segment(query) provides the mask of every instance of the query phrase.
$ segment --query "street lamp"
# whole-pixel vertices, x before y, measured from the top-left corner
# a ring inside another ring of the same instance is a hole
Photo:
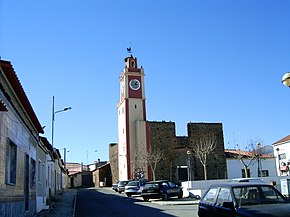
[[[54,97],[53,95],[52,110],[52,132],[51,137],[52,135],[52,148],[54,144],[54,126],[55,118],[55,114],[66,111],[71,109],[71,107],[67,107],[61,110],[55,111],[54,110]]]
[[[191,163],[190,159],[191,155],[191,151],[189,150],[187,150],[187,164],[188,178],[188,191],[190,188],[189,187],[191,179]]]
[[[282,82],[286,87],[290,87],[290,72],[288,72],[284,74],[282,78]]]
[[[278,167],[280,175],[281,177],[280,163],[280,157],[279,153],[280,149],[278,148],[276,148],[277,153]]]

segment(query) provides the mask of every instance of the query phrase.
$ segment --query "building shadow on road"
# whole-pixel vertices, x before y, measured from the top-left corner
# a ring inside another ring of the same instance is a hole
[[[125,196],[116,194],[108,189],[82,188],[78,189],[76,203],[75,217],[150,217],[173,217],[173,215],[168,214],[164,213],[164,210],[149,206],[150,204],[134,197],[130,198]]]

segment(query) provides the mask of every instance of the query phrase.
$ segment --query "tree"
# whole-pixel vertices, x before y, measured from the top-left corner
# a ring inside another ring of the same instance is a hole
[[[146,168],[147,162],[146,157],[144,157],[144,152],[140,151],[139,152],[135,153],[133,163],[133,169],[132,176],[134,180],[138,180],[144,177],[145,170],[143,169]]]
[[[251,140],[249,145],[245,147],[245,149],[246,151],[241,150],[239,145],[237,143],[236,145],[236,149],[235,153],[233,153],[230,155],[234,158],[238,159],[243,166],[244,174],[245,174],[245,178],[249,178],[250,175],[248,171],[249,166],[257,159],[259,159],[259,147],[257,148],[255,148],[255,144],[260,145],[260,143],[253,140]]]
[[[193,155],[199,160],[203,167],[204,175],[204,179],[207,180],[207,161],[209,154],[210,154],[215,150],[217,142],[216,140],[216,136],[214,135],[203,135],[197,139],[193,141],[192,150]]]
[[[154,150],[156,151],[149,150],[147,153],[147,161],[149,165],[152,172],[153,180],[154,182],[156,178],[156,176],[155,172],[156,172],[157,165],[161,160],[165,159],[165,157],[164,153],[160,150]]]
[[[161,150],[155,149],[156,150],[149,149],[146,153],[142,152],[139,152],[138,155],[139,161],[141,164],[146,162],[147,166],[148,164],[152,172],[153,180],[155,180],[156,175],[156,171],[157,165],[160,161],[165,159],[165,155],[164,154]]]

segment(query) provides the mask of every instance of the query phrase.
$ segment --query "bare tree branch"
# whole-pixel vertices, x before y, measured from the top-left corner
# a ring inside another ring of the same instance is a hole
[[[157,166],[160,161],[165,159],[165,154],[160,150],[153,150],[151,149],[146,152],[148,153],[142,152],[137,153],[137,157],[139,162],[138,164],[147,165],[149,165],[150,169],[152,170],[153,180],[155,180],[156,174],[155,175]]]
[[[239,160],[242,165],[243,165],[245,177],[248,178],[250,174],[248,174],[248,169],[249,167],[253,162],[255,160],[259,157],[259,153],[257,148],[256,145],[261,143],[259,142],[257,142],[251,139],[250,143],[245,148],[246,151],[241,150],[239,144],[236,144],[236,150],[235,154],[231,154],[232,157]]]
[[[201,163],[203,167],[204,171],[204,177],[206,181],[207,179],[207,159],[209,154],[215,150],[217,144],[215,135],[203,135],[197,140],[196,140],[193,142],[192,151],[195,157],[197,157]]]

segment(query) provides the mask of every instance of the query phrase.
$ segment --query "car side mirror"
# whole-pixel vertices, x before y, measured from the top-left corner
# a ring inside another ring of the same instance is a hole
[[[224,202],[222,206],[226,208],[231,208],[229,209],[234,210],[235,206],[234,208],[234,203],[232,202]]]

